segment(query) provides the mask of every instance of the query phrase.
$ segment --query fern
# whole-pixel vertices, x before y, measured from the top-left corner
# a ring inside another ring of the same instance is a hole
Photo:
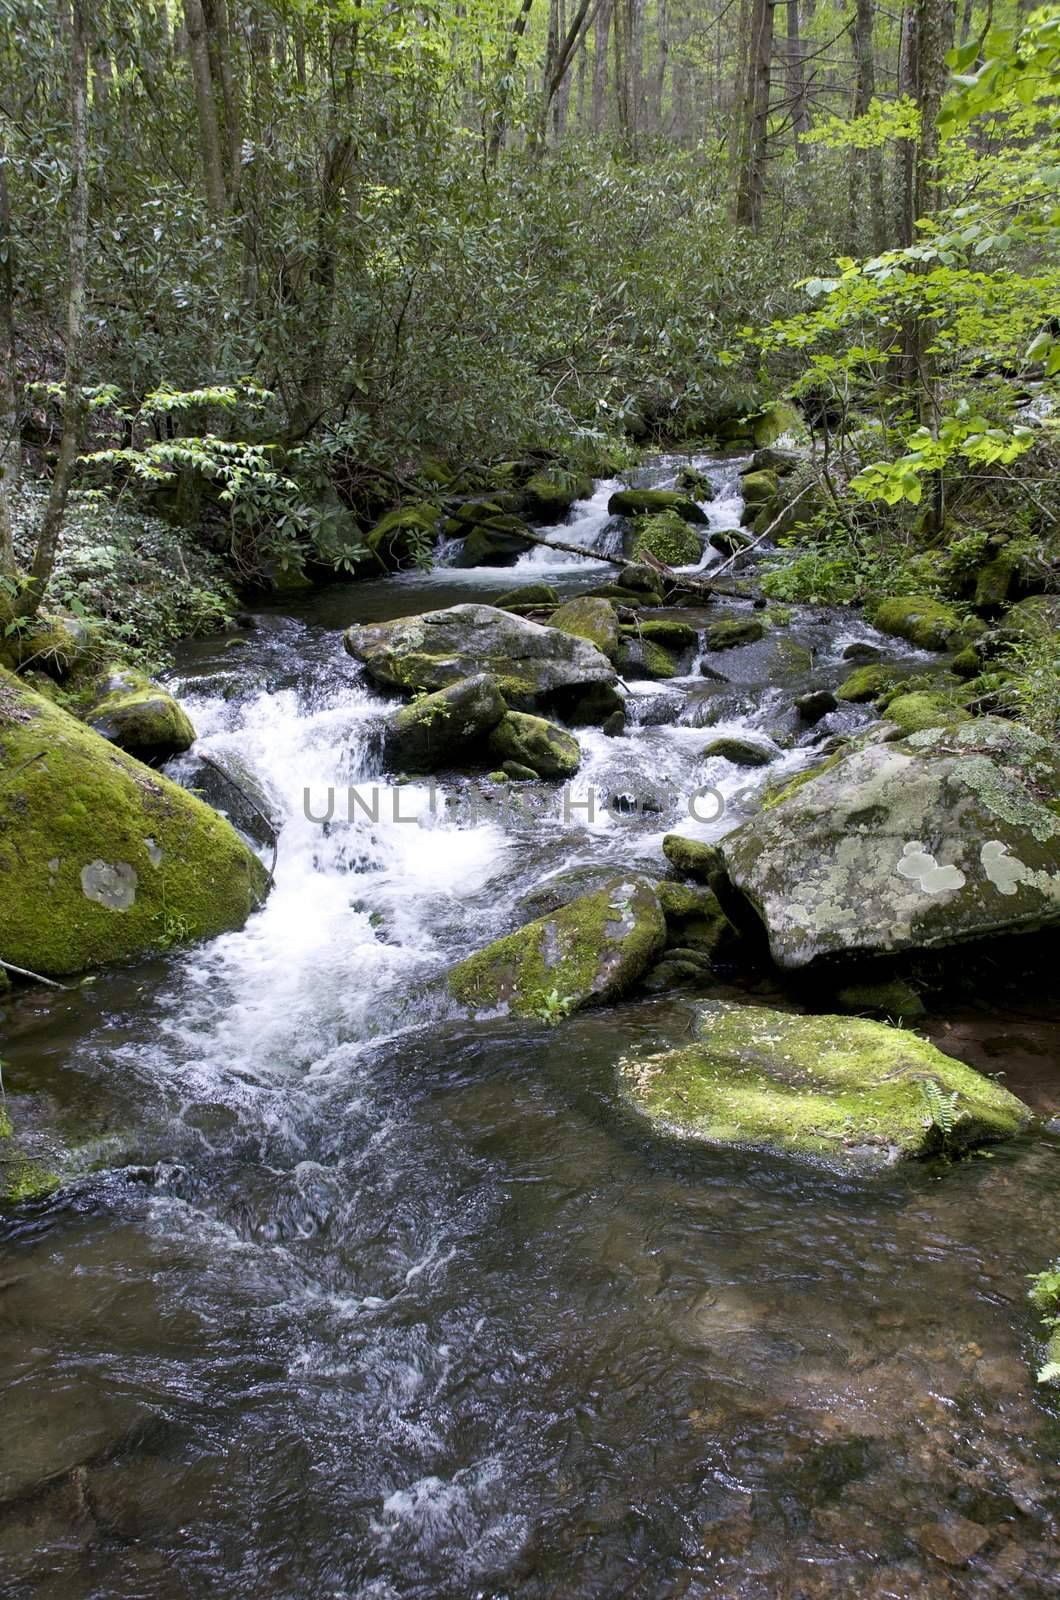
[[[924,1080],[921,1084],[921,1090],[931,1126],[939,1132],[944,1143],[950,1139],[956,1126],[958,1095],[957,1090],[946,1094],[935,1080]]]

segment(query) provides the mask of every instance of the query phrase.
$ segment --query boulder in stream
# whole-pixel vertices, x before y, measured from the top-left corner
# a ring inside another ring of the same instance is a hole
[[[614,607],[608,599],[580,596],[567,601],[556,610],[550,620],[550,626],[577,637],[590,641],[610,660],[614,661],[619,649],[619,625]]]
[[[102,677],[96,686],[97,700],[83,718],[94,730],[126,752],[149,765],[163,762],[189,749],[197,737],[193,725],[173,695],[138,671],[122,667]]]
[[[505,716],[508,710],[495,679],[489,673],[478,673],[434,693],[420,697],[391,716],[384,732],[384,748],[387,762],[396,769],[413,773],[431,772],[454,764],[484,742]]]
[[[964,626],[960,617],[953,608],[930,596],[900,596],[881,599],[873,609],[872,621],[880,631],[901,637],[922,649],[940,651],[953,647],[961,638]]]
[[[665,1136],[704,1143],[775,1150],[839,1165],[880,1166],[901,1159],[959,1150],[1012,1136],[1031,1119],[1029,1110],[1009,1092],[911,1032],[874,1021],[835,1016],[800,1016],[755,1006],[710,1001],[698,1011],[695,1041],[680,1048],[625,1057],[619,1067],[620,1086],[627,1102]],[[952,1111],[952,1128],[945,1136],[930,1109],[931,1086]]]
[[[685,521],[701,525],[708,524],[708,516],[696,502],[687,495],[675,490],[627,488],[616,492],[609,498],[608,507],[609,514],[631,517],[654,514],[667,511],[675,513]]]
[[[502,717],[489,735],[489,751],[512,776],[512,764],[542,779],[559,779],[572,777],[578,770],[580,763],[580,749],[577,741],[571,734],[544,718],[512,710]]]
[[[822,960],[946,946],[989,936],[1033,930],[1060,923],[1060,816],[1055,808],[1060,784],[1060,759],[1047,742],[1022,726],[996,718],[982,718],[840,753],[814,771],[800,775],[770,799],[763,811],[720,841],[721,873],[710,876],[726,910],[738,922],[750,913],[764,925],[773,959],[781,968],[798,969]]]
[[[18,966],[52,977],[137,957],[240,927],[260,902],[268,883],[264,867],[227,821],[194,796],[137,761],[7,673],[0,670],[0,957]]]
[[[523,485],[523,502],[528,515],[545,525],[554,525],[564,519],[575,501],[591,499],[593,490],[592,478],[587,475],[574,474],[557,466],[536,471]]]
[[[666,942],[666,924],[654,886],[646,877],[616,875],[600,889],[574,899],[545,916],[500,939],[452,968],[447,979],[449,992],[461,1007],[474,1015],[510,1014],[553,1021],[584,1007],[617,999],[637,982]]]

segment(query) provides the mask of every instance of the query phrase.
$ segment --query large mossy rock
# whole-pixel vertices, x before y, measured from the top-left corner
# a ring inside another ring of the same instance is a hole
[[[138,671],[122,668],[109,673],[97,683],[97,700],[83,718],[96,732],[146,764],[160,763],[189,749],[196,739],[194,726],[173,695]]]
[[[493,676],[508,703],[523,708],[548,703],[556,697],[582,702],[590,698],[608,706],[602,716],[615,709],[615,670],[603,654],[583,638],[535,623],[492,606],[465,604],[392,621],[351,627],[344,636],[346,651],[364,663],[368,675],[376,684],[410,693],[439,690],[484,670]]]
[[[781,968],[797,969],[822,959],[935,947],[1060,923],[1060,758],[1046,742],[1028,730],[998,718],[982,718],[951,727],[920,730],[897,742],[871,745],[834,758],[817,771],[800,776],[771,799],[766,809],[720,841],[725,886],[718,891],[731,916],[751,908],[766,929],[773,958]]]
[[[740,480],[741,492],[746,506],[757,508],[772,501],[777,495],[779,487],[778,475],[772,469],[762,468],[752,470],[743,474]]]
[[[996,648],[1031,642],[1043,638],[1051,638],[1055,641],[1060,634],[1060,594],[1030,596],[1012,606],[998,625],[988,634],[983,642],[988,654]]]
[[[424,501],[397,508],[383,516],[369,532],[365,541],[367,547],[380,565],[390,570],[415,565],[422,553],[432,545],[438,529],[440,510],[436,503]]]
[[[506,715],[507,708],[495,679],[487,673],[478,673],[441,690],[421,697],[392,715],[384,731],[384,748],[387,761],[393,768],[411,772],[429,772],[453,765],[482,744]]]
[[[616,660],[616,666],[625,679],[664,680],[678,676],[678,662],[674,654],[665,646],[639,633],[627,633],[622,636],[621,645]]]
[[[892,668],[875,662],[871,662],[857,668],[847,677],[835,691],[837,700],[855,704],[869,703],[885,692],[893,683],[895,674]]]
[[[227,821],[187,791],[146,767],[5,672],[0,672],[0,957],[44,976],[59,976],[144,955],[240,927],[262,899],[266,886],[265,869]]]
[[[38,671],[61,683],[85,669],[92,655],[95,643],[91,627],[76,617],[41,613],[5,638],[0,630],[0,668]]]
[[[708,652],[717,652],[757,642],[764,638],[767,626],[759,617],[743,617],[741,618],[724,618],[710,625],[706,631],[705,641]]]
[[[930,596],[901,596],[882,599],[874,606],[871,620],[880,631],[903,638],[921,649],[940,651],[951,647],[961,638],[963,625],[960,617],[953,608]]]
[[[614,606],[606,599],[583,596],[569,600],[556,610],[550,620],[550,626],[566,633],[588,640],[610,660],[614,661],[619,649],[619,625]]]
[[[580,749],[577,741],[572,735],[548,720],[531,714],[513,711],[506,714],[493,729],[489,738],[489,749],[492,756],[502,764],[514,763],[543,779],[559,779],[572,777],[578,770],[580,763]]]
[[[459,1005],[473,1014],[510,1013],[522,1017],[548,1016],[548,998],[555,994],[559,1015],[619,998],[637,982],[666,942],[666,923],[655,889],[647,878],[615,876],[610,883],[594,892],[575,899],[491,945],[451,969],[447,979],[449,991]]]
[[[675,490],[645,489],[630,488],[614,492],[608,503],[609,514],[631,517],[652,515],[664,511],[671,511],[686,521],[694,524],[703,525],[708,524],[708,516],[696,502],[687,495]]]
[[[563,521],[575,501],[589,499],[593,491],[592,479],[586,475],[574,474],[556,467],[537,471],[524,483],[522,491],[524,508],[528,516],[542,523],[551,525]]]
[[[636,517],[628,542],[628,553],[636,559],[649,555],[669,567],[695,566],[700,562],[703,552],[702,538],[689,523],[673,510],[664,510]]]
[[[910,1032],[874,1021],[833,1016],[798,1016],[759,1007],[713,1001],[700,1009],[696,1041],[681,1048],[622,1059],[619,1080],[626,1100],[663,1135],[706,1143],[776,1150],[840,1165],[884,1165],[899,1159],[959,1150],[1014,1135],[1030,1119],[1029,1109],[1007,1091]],[[925,1084],[955,1097],[952,1130],[945,1139],[928,1112]]]
[[[886,720],[894,724],[903,736],[928,728],[943,728],[969,720],[969,714],[957,703],[952,695],[944,691],[918,690],[899,694],[887,700],[884,712]]]
[[[453,508],[443,527],[446,538],[465,538],[457,564],[462,567],[470,567],[511,564],[521,555],[532,548],[532,541],[526,538],[527,527],[521,518],[495,501],[469,503]]]

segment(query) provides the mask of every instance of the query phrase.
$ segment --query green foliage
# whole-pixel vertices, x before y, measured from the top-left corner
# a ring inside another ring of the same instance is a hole
[[[531,1014],[540,1020],[551,1026],[556,1026],[570,1015],[575,1003],[575,998],[571,996],[560,996],[559,991],[554,987],[549,993],[541,993],[531,1004]]]
[[[926,1079],[921,1081],[921,1090],[930,1126],[936,1130],[944,1143],[950,1139],[956,1125],[958,1096],[957,1090],[946,1094],[935,1080]]]
[[[1048,1358],[1037,1374],[1039,1382],[1054,1382],[1060,1379],[1060,1258],[1049,1267],[1030,1277],[1031,1287],[1027,1295],[1042,1316],[1043,1327],[1050,1332]]]

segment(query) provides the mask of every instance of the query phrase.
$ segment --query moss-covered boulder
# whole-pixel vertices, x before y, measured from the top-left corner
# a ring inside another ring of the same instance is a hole
[[[550,626],[566,633],[588,640],[610,660],[614,660],[619,650],[619,626],[614,607],[608,600],[583,596],[568,601],[559,607],[550,618]]]
[[[766,446],[755,450],[751,463],[751,471],[770,470],[780,478],[790,476],[802,465],[802,458],[797,451],[771,446]]]
[[[629,593],[648,596],[656,603],[665,580],[659,572],[649,565],[642,563],[631,563],[622,568],[618,576],[618,586]]]
[[[902,737],[926,728],[944,728],[969,720],[969,714],[945,691],[918,690],[897,695],[887,700],[884,712],[887,721],[894,724]]]
[[[698,648],[699,636],[695,628],[677,619],[661,618],[639,621],[634,624],[621,624],[620,632],[625,637],[647,639],[670,650],[684,652]]]
[[[611,514],[628,517],[650,516],[662,512],[672,512],[685,521],[699,525],[706,525],[708,521],[707,515],[693,498],[676,490],[646,489],[628,488],[616,492],[609,498],[608,509]]]
[[[654,886],[646,878],[616,876],[608,885],[575,899],[491,945],[451,969],[447,979],[449,992],[460,1007],[475,1015],[511,1014],[552,1020],[581,1008],[617,999],[637,982],[664,945],[667,928]]]
[[[801,415],[792,404],[786,401],[778,401],[770,404],[751,418],[752,437],[757,450],[772,446],[784,434],[804,432],[804,424]]]
[[[572,777],[580,766],[580,751],[577,740],[569,733],[546,719],[526,713],[512,711],[502,717],[489,735],[490,754],[507,768],[511,762],[543,779],[559,779]]]
[[[836,691],[836,699],[855,704],[861,704],[873,701],[886,691],[894,681],[893,669],[877,663],[868,663],[849,674]]]
[[[1000,610],[1006,600],[1019,567],[1017,557],[1003,550],[980,568],[976,576],[974,602],[976,609],[992,615]]]
[[[537,471],[524,484],[522,493],[526,514],[535,520],[551,526],[564,519],[575,501],[589,499],[593,491],[592,479],[586,475],[575,474],[556,467]]]
[[[745,505],[753,507],[759,507],[772,501],[778,493],[779,483],[777,474],[769,469],[756,469],[741,475],[740,486]]]
[[[492,501],[466,502],[450,508],[450,514],[443,526],[444,537],[464,540],[456,564],[461,567],[502,566],[511,564],[520,556],[532,548],[532,541],[526,537],[527,525],[506,503]]]
[[[705,641],[707,650],[711,652],[718,652],[760,641],[765,635],[766,625],[760,618],[754,617],[722,619],[710,625],[706,631]]]
[[[761,1007],[709,1002],[700,1009],[696,1041],[678,1049],[625,1057],[618,1068],[625,1100],[663,1136],[706,1143],[773,1150],[842,1166],[880,1166],[901,1159],[954,1151],[1010,1137],[1030,1121],[1029,1109],[1007,1091],[908,1031],[877,1022],[836,1016],[798,1016]],[[953,1106],[953,1126],[945,1137],[932,1118],[928,1085]]]
[[[875,626],[883,632],[902,637],[919,648],[927,650],[944,650],[951,647],[962,635],[962,620],[953,608],[930,596],[901,596],[882,599],[873,608],[872,619]]]
[[[1030,642],[1043,637],[1056,638],[1060,633],[1060,594],[1030,596],[1010,608],[1003,619],[983,642],[989,652],[1016,644]]]
[[[473,675],[439,691],[420,697],[391,716],[384,730],[385,758],[392,769],[412,773],[430,772],[454,765],[483,746],[489,735],[507,714],[507,707],[494,678],[485,672]]]
[[[702,558],[703,548],[700,537],[690,525],[675,512],[666,510],[655,513],[639,516],[635,519],[629,540],[629,554],[634,558],[649,555],[669,567],[696,566]]]
[[[559,594],[553,586],[543,583],[531,583],[507,590],[490,603],[500,609],[531,607],[537,609],[553,608],[559,604]]]
[[[415,565],[431,549],[438,530],[441,509],[433,502],[425,501],[397,508],[383,516],[368,533],[365,542],[368,549],[380,565],[390,570]]]
[[[588,641],[490,606],[467,604],[380,623],[350,627],[343,638],[347,652],[364,663],[367,674],[377,685],[410,693],[439,690],[481,671],[492,674],[507,702],[521,709],[568,698],[575,709],[598,698],[603,718],[616,708],[613,665]],[[589,690],[613,692],[590,697]]]
[[[146,767],[5,672],[0,672],[0,954],[5,960],[47,976],[59,976],[155,952],[242,926],[265,892],[266,871],[228,822],[191,794]]]
[[[694,840],[675,834],[670,834],[663,837],[662,846],[664,856],[676,872],[707,885],[712,876],[718,872],[723,864],[718,846]]]
[[[96,699],[84,718],[94,730],[123,750],[150,765],[162,762],[189,749],[196,739],[194,726],[173,695],[138,671],[122,668],[105,675],[96,685]]]
[[[663,880],[655,886],[667,923],[667,949],[691,949],[710,957],[720,954],[736,943],[737,936],[712,891],[704,887],[694,887],[686,883]]]
[[[712,547],[727,556],[735,556],[747,549],[752,542],[751,536],[737,529],[722,529],[711,532],[708,541]]]
[[[82,670],[91,659],[95,644],[91,627],[76,617],[41,612],[36,618],[26,620],[8,636],[0,635],[0,666],[12,670],[36,670],[61,683]]]
[[[754,768],[767,765],[777,757],[778,752],[775,747],[758,741],[732,736],[723,736],[713,740],[704,748],[702,755],[704,759],[720,758],[741,767]]]
[[[623,633],[619,651],[616,658],[616,666],[624,678],[665,680],[678,675],[679,665],[675,655],[663,645],[639,633]]]
[[[700,503],[708,503],[715,498],[716,490],[706,474],[693,467],[685,467],[679,472],[676,479],[676,490]]]
[[[835,1003],[839,1010],[846,1013],[862,1014],[867,1013],[896,1020],[916,1018],[925,1015],[926,1008],[920,996],[910,984],[901,979],[893,978],[885,981],[851,983],[839,988],[835,996]]]
[[[871,744],[844,752],[787,786],[765,809],[719,842],[724,873],[711,879],[727,911],[736,918],[753,913],[764,927],[775,963],[790,970],[830,959],[937,947],[1060,924],[1060,757],[1044,740],[1020,726],[997,718],[980,718],[949,727],[922,730],[896,742]]]

